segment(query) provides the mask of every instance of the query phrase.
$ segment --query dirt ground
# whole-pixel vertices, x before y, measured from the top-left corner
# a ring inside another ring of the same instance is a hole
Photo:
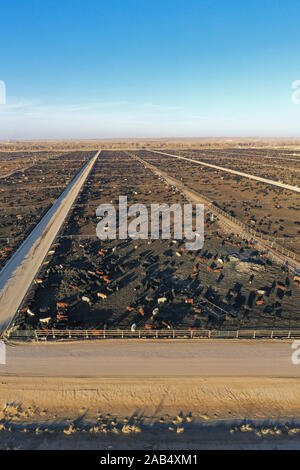
[[[0,449],[157,449],[254,448],[258,449],[299,448],[300,422],[300,387],[298,366],[293,366],[290,360],[291,342],[269,342],[229,341],[206,342],[178,341],[174,342],[133,340],[59,344],[45,344],[9,345],[7,366],[0,366]]]

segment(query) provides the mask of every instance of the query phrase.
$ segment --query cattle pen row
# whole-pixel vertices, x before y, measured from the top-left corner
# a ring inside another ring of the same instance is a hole
[[[274,261],[278,263],[284,263],[287,270],[294,272],[295,269],[299,269],[300,257],[294,250],[285,247],[277,243],[276,237],[259,232],[243,222],[238,218],[223,210],[215,203],[215,201],[183,184],[182,182],[169,175],[165,172],[160,170],[155,166],[136,156],[135,158],[155,173],[159,175],[168,183],[174,186],[181,192],[183,191],[187,198],[192,202],[198,201],[206,205],[208,209],[212,214],[223,217],[219,219],[219,223],[223,222],[223,230],[227,225],[227,232],[229,227],[234,231],[238,232],[240,236],[244,237],[246,239],[252,236],[251,242],[255,241],[257,243],[257,247],[265,250],[265,254]]]
[[[46,330],[19,330],[11,331],[8,337],[9,339],[20,340],[42,341],[53,340],[75,340],[108,339],[204,339],[295,339],[300,338],[300,329],[289,330],[285,329],[251,329],[229,330],[203,330],[199,329],[181,330],[171,329],[163,330],[152,330],[142,329],[133,331],[131,330],[63,330],[50,329]]]

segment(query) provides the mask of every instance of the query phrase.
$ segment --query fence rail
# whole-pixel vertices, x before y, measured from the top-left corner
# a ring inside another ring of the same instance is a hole
[[[187,330],[166,329],[162,330],[150,330],[142,329],[134,331],[128,330],[61,330],[49,329],[47,330],[19,330],[11,331],[9,335],[9,339],[29,340],[37,341],[42,340],[58,340],[109,339],[243,339],[293,339],[300,338],[300,329],[295,329],[291,330],[285,329],[251,329],[229,330]]]

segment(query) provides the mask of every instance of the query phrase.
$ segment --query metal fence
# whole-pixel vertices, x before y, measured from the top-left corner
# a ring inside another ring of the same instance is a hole
[[[251,329],[229,330],[207,330],[203,329],[178,330],[174,329],[152,330],[142,329],[134,331],[128,330],[66,330],[47,329],[43,330],[19,330],[11,331],[8,339],[41,341],[64,340],[119,339],[212,339],[293,339],[300,338],[300,329],[295,329],[291,330],[285,329]]]

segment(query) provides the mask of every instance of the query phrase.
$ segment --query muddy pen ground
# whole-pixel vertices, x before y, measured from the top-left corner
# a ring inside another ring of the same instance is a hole
[[[222,232],[222,227],[206,208],[205,215],[205,239],[203,249],[189,252],[185,247],[185,240],[120,240],[100,241],[96,235],[97,219],[96,210],[100,203],[113,203],[118,210],[119,195],[127,196],[129,206],[134,203],[142,203],[149,207],[153,203],[186,203],[187,199],[176,187],[170,186],[126,152],[103,150],[59,237],[54,244],[20,310],[15,322],[15,328],[22,330],[45,329],[108,329],[188,329],[295,328],[300,327],[300,313],[298,307],[300,299],[300,288],[294,275],[272,261],[248,239]],[[166,171],[173,171],[172,160],[146,152]],[[180,162],[180,168],[174,168],[174,172],[192,180],[196,175]],[[218,191],[222,191],[222,186],[218,185]],[[144,158],[147,153],[139,152]]]

